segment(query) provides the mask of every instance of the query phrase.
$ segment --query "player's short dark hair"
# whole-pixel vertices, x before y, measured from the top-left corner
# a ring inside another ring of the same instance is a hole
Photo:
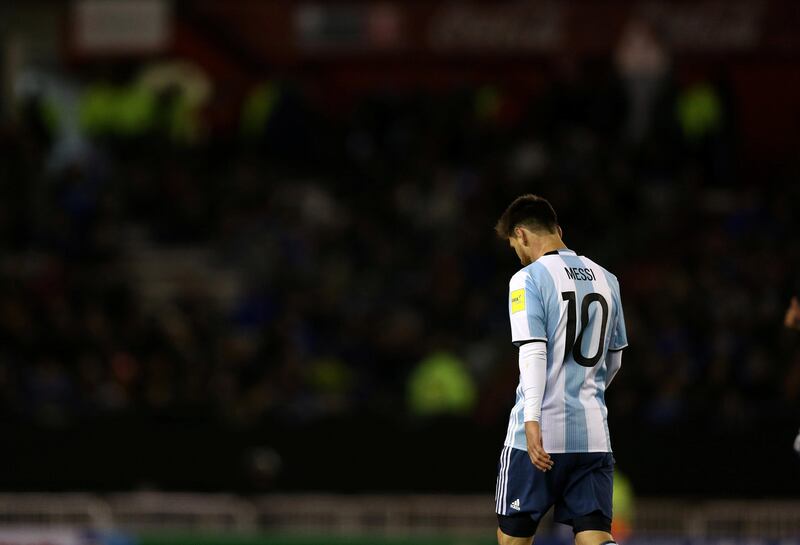
[[[516,227],[523,226],[533,231],[553,233],[557,231],[558,222],[556,213],[551,204],[544,198],[531,194],[527,194],[516,198],[502,214],[495,227],[495,231],[500,238],[505,240],[512,237]]]

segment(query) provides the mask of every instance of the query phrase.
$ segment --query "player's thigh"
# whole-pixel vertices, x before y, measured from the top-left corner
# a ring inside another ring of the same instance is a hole
[[[529,539],[534,535],[541,519],[554,503],[553,484],[550,473],[543,473],[534,467],[526,451],[507,447],[502,450],[499,467],[496,496],[496,509],[499,532],[510,538]]]
[[[612,453],[581,453],[575,455],[575,461],[566,477],[562,493],[556,502],[554,516],[556,521],[572,526],[575,533],[590,531],[610,533],[613,491],[613,469],[614,461]]]

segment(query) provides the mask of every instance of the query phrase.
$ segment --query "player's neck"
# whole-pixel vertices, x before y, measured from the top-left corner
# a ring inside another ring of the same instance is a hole
[[[560,236],[555,235],[548,237],[543,241],[539,251],[540,256],[552,251],[563,249],[566,249],[567,247],[562,240]]]

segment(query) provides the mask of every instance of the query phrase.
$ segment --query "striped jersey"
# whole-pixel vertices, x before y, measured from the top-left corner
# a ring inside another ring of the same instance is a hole
[[[606,355],[608,351],[620,350],[628,345],[618,282],[615,276],[591,260],[568,249],[561,249],[546,254],[514,275],[509,284],[509,311],[513,344],[519,346],[531,342],[545,342],[547,346],[547,369],[540,421],[544,450],[549,453],[586,452],[611,452],[605,397],[607,368]],[[523,414],[524,398],[521,382],[516,391],[516,402],[511,413],[504,445],[527,451]]]

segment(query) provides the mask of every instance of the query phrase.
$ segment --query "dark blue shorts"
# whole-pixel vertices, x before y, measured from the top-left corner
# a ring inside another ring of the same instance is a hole
[[[610,525],[612,516],[613,476],[614,459],[612,453],[571,453],[551,454],[554,464],[550,471],[542,472],[533,465],[526,451],[505,447],[501,453],[496,494],[496,511],[503,527],[504,517],[512,517],[510,528],[516,526],[530,531],[524,535],[533,535],[540,520],[550,508],[554,506],[554,521],[572,526],[575,531],[587,529],[605,530],[605,524]],[[598,520],[607,522],[598,524]]]

